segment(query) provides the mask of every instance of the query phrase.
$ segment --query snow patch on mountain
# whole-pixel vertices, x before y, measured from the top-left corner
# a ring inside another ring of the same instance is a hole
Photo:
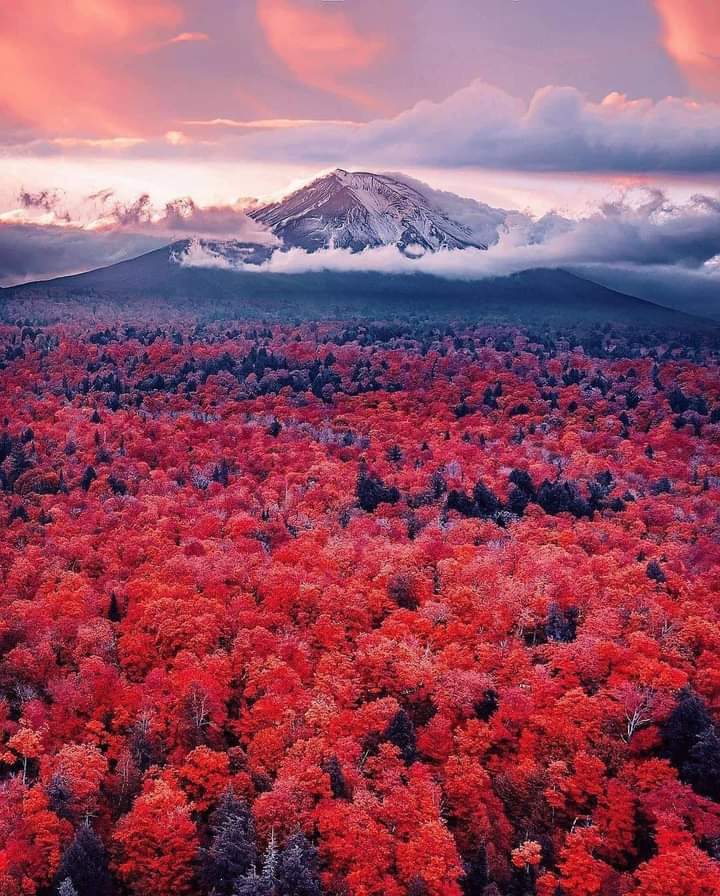
[[[337,169],[293,193],[284,200],[249,211],[251,217],[271,230],[286,246],[312,251],[333,248],[356,252],[369,248],[391,245],[410,252],[473,248],[486,250],[488,243],[476,237],[471,227],[459,222],[445,212],[440,204],[428,196],[418,183],[388,175]]]
[[[462,196],[449,191],[437,189],[422,181],[401,172],[383,172],[388,176],[422,194],[429,205],[471,232],[474,242],[490,247],[498,242],[502,234],[511,227],[526,224],[529,219],[527,213],[492,206],[478,200]]]

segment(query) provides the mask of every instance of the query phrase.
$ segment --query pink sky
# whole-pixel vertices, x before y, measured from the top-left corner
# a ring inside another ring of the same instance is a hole
[[[546,0],[540,5],[509,0],[448,0],[443,5],[427,0],[339,0],[72,0],[25,0],[0,7],[0,44],[4,73],[0,89],[0,120],[6,138],[35,135],[87,137],[156,136],[178,128],[184,120],[224,118],[242,120],[337,118],[358,120],[393,115],[425,98],[439,100],[476,78],[492,83],[515,95],[526,96],[546,84],[572,84],[597,99],[613,91],[658,98],[670,93],[717,93],[720,89],[720,8],[714,0],[611,0],[602,4]]]
[[[93,226],[103,214],[86,196],[107,189],[127,202],[147,191],[159,203],[190,194],[200,204],[235,204],[242,196],[275,194],[336,165],[406,171],[467,195],[542,212],[555,205],[574,211],[632,179],[659,183],[680,193],[716,188],[720,139],[720,8],[715,0],[608,0],[596,2],[485,0],[144,0],[27,0],[0,5],[0,216],[7,223],[30,215],[46,224],[63,223],[63,218]],[[20,208],[18,197],[21,191],[51,190],[61,197],[54,209]]]

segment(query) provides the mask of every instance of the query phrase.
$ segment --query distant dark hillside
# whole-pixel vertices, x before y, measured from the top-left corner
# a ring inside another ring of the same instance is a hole
[[[666,307],[715,320],[720,322],[720,278],[705,276],[696,272],[671,269],[640,269],[615,268],[607,266],[586,266],[578,271],[579,276],[589,279],[607,287]]]
[[[222,316],[289,316],[301,318],[326,318],[415,314],[491,321],[606,324],[611,323],[689,330],[705,330],[714,326],[711,322],[626,295],[561,270],[531,270],[509,276],[470,281],[452,280],[422,274],[396,275],[374,273],[328,272],[293,274],[277,274],[182,266],[171,260],[171,253],[183,247],[176,244],[103,269],[43,282],[26,284],[3,291],[6,298],[41,297],[53,302],[99,299],[130,307],[140,302],[145,310],[153,299],[163,299],[184,310],[211,310]]]

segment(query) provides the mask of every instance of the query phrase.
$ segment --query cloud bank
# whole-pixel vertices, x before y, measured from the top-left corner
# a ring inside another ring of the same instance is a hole
[[[554,212],[537,219],[523,213],[486,208],[495,215],[494,228],[490,219],[481,216],[481,204],[435,190],[434,197],[449,197],[444,210],[450,212],[465,207],[464,223],[470,223],[470,213],[475,212],[479,221],[473,235],[487,239],[491,244],[488,250],[449,250],[409,257],[392,246],[372,248],[356,253],[342,249],[330,249],[313,252],[295,248],[274,252],[267,262],[252,268],[260,272],[289,273],[329,270],[368,271],[391,273],[420,272],[452,277],[471,278],[496,275],[536,267],[604,264],[645,266],[670,265],[692,270],[716,270],[715,260],[720,256],[720,199],[698,194],[685,203],[673,204],[661,190],[642,188],[628,191],[615,200],[603,203],[594,212],[580,219],[571,219]],[[227,266],[227,261],[215,250],[208,252],[198,241],[180,263],[190,265]]]
[[[396,117],[353,126],[338,124],[258,132],[239,139],[237,150],[251,156],[278,159],[292,158],[331,163],[338,159],[361,159],[370,164],[395,164],[454,168],[467,166],[534,171],[593,172],[720,172],[720,104],[675,98],[634,100],[615,92],[594,103],[573,87],[547,87],[537,91],[528,103],[482,81],[476,81],[439,103],[424,101]]]
[[[426,195],[439,209],[470,228],[475,238],[490,245],[489,251],[473,250],[442,251],[410,258],[391,246],[354,253],[336,248],[310,254],[300,249],[275,251],[265,263],[243,264],[239,244],[248,243],[281,250],[273,234],[256,224],[239,205],[202,207],[186,197],[155,209],[145,193],[129,203],[120,202],[110,189],[85,197],[87,219],[82,227],[70,215],[63,195],[45,190],[20,192],[18,212],[0,221],[0,284],[4,285],[85,270],[123,260],[176,240],[190,238],[189,248],[175,256],[181,265],[288,274],[325,271],[367,271],[391,274],[423,273],[453,279],[480,279],[537,267],[570,269],[617,289],[697,313],[720,315],[720,197],[699,194],[682,203],[672,202],[662,191],[644,187],[627,190],[576,219],[554,211],[538,218],[524,212],[503,209],[434,189],[408,176],[395,174]],[[230,240],[232,252],[222,253],[222,241]]]
[[[136,159],[167,159],[210,163],[214,161],[253,161],[351,167],[429,167],[445,169],[482,168],[535,172],[720,174],[720,103],[671,97],[660,100],[630,98],[613,92],[597,103],[572,86],[549,86],[537,91],[528,102],[484,82],[476,81],[439,102],[423,101],[397,116],[365,122],[295,122],[293,127],[278,126],[275,120],[188,119],[178,129],[156,138],[117,137],[104,140],[66,137],[18,143],[14,151],[43,157],[71,152],[79,156],[110,158],[125,161]]]
[[[75,273],[115,263],[190,236],[203,239],[240,241],[270,247],[278,245],[277,237],[252,219],[238,206],[200,206],[188,197],[173,200],[160,208],[155,207],[146,193],[129,202],[120,202],[112,190],[102,190],[86,197],[71,210],[64,195],[56,191],[42,190],[33,192],[21,188],[18,197],[19,208],[0,215],[0,286]]]
[[[137,233],[145,233],[172,240],[184,238],[190,235],[202,238],[225,240],[234,240],[266,246],[278,246],[278,240],[270,230],[248,216],[242,207],[235,205],[200,206],[190,197],[179,198],[166,203],[159,211],[154,207],[148,194],[141,194],[134,202],[124,203],[114,200],[114,194],[101,194],[102,210],[100,216],[89,225],[92,230],[127,230]]]

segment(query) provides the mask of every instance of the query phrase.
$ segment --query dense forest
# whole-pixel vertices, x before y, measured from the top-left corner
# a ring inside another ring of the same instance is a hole
[[[309,323],[199,320],[190,314],[130,320],[87,312],[61,322],[7,321],[0,329],[0,895],[17,896],[718,896],[720,885],[720,385],[718,347],[702,335],[682,340],[605,326],[583,331],[422,321]]]

